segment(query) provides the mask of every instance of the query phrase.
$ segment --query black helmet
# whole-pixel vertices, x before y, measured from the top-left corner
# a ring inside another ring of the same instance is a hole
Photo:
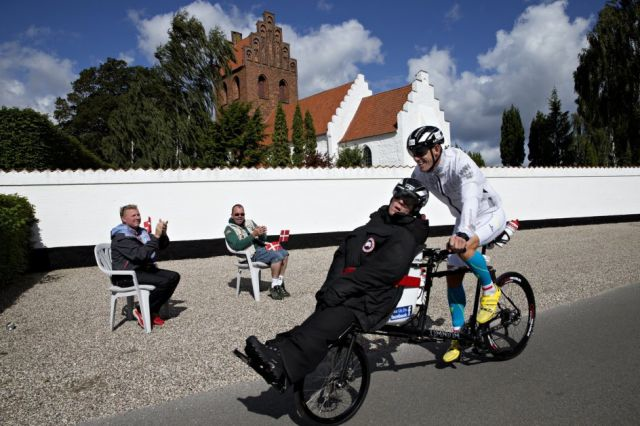
[[[422,157],[426,152],[437,144],[444,144],[444,137],[440,129],[434,126],[423,126],[414,130],[407,139],[407,150],[411,156]]]
[[[393,197],[396,198],[403,199],[412,208],[411,215],[417,215],[421,208],[425,206],[429,198],[429,194],[427,190],[420,181],[412,178],[404,178],[401,182],[396,185],[393,191]]]

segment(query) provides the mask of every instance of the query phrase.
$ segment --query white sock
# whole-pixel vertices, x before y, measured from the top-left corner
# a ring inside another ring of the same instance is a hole
[[[277,278],[272,278],[271,286],[272,288],[277,286],[281,285],[281,281]]]
[[[494,294],[496,291],[496,287],[494,283],[491,283],[487,285],[482,287],[482,291],[483,295],[488,296]]]

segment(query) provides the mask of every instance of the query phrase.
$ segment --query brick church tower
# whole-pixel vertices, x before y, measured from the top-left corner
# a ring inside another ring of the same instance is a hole
[[[297,60],[290,57],[290,45],[282,41],[282,28],[275,25],[275,15],[270,12],[264,11],[261,19],[256,24],[256,32],[252,32],[248,37],[242,39],[242,34],[234,31],[230,35],[235,50],[236,62],[231,64],[232,73],[224,80],[220,99],[223,106],[236,100],[250,103],[255,107],[260,107],[263,117],[267,118],[279,103],[296,105],[298,98],[297,75]]]

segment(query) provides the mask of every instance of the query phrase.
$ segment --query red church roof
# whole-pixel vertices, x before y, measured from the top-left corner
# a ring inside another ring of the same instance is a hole
[[[340,142],[346,142],[363,138],[389,133],[396,132],[397,128],[397,115],[406,101],[411,89],[411,84],[405,86],[363,98],[358,109],[347,130],[343,138]]]
[[[316,136],[326,134],[328,124],[353,83],[350,82],[345,84],[313,95],[298,101],[301,109],[303,120],[306,110],[310,112],[313,118]],[[265,135],[264,144],[271,144],[274,127],[276,110],[275,110],[268,116],[266,121]],[[293,118],[296,106],[295,104],[282,104],[289,132],[289,138],[291,138]]]

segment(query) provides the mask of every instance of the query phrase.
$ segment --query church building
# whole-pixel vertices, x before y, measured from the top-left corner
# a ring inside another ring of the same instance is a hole
[[[415,164],[405,149],[406,139],[415,128],[424,125],[434,125],[441,129],[445,137],[445,144],[450,145],[450,123],[446,121],[426,72],[421,70],[408,85],[376,94],[370,90],[364,76],[360,74],[351,82],[312,95],[298,100],[297,73],[297,61],[290,57],[290,46],[282,40],[282,29],[275,25],[275,14],[264,11],[262,20],[257,21],[256,30],[244,39],[238,32],[232,32],[232,41],[236,54],[236,63],[232,64],[232,73],[225,79],[221,96],[222,104],[239,100],[259,106],[265,118],[266,128],[265,143],[270,143],[273,131],[277,104],[282,103],[290,133],[296,104],[300,105],[303,116],[308,110],[313,117],[319,153],[337,158],[339,150],[346,147],[358,147],[362,149],[366,164],[370,166],[398,166]]]

